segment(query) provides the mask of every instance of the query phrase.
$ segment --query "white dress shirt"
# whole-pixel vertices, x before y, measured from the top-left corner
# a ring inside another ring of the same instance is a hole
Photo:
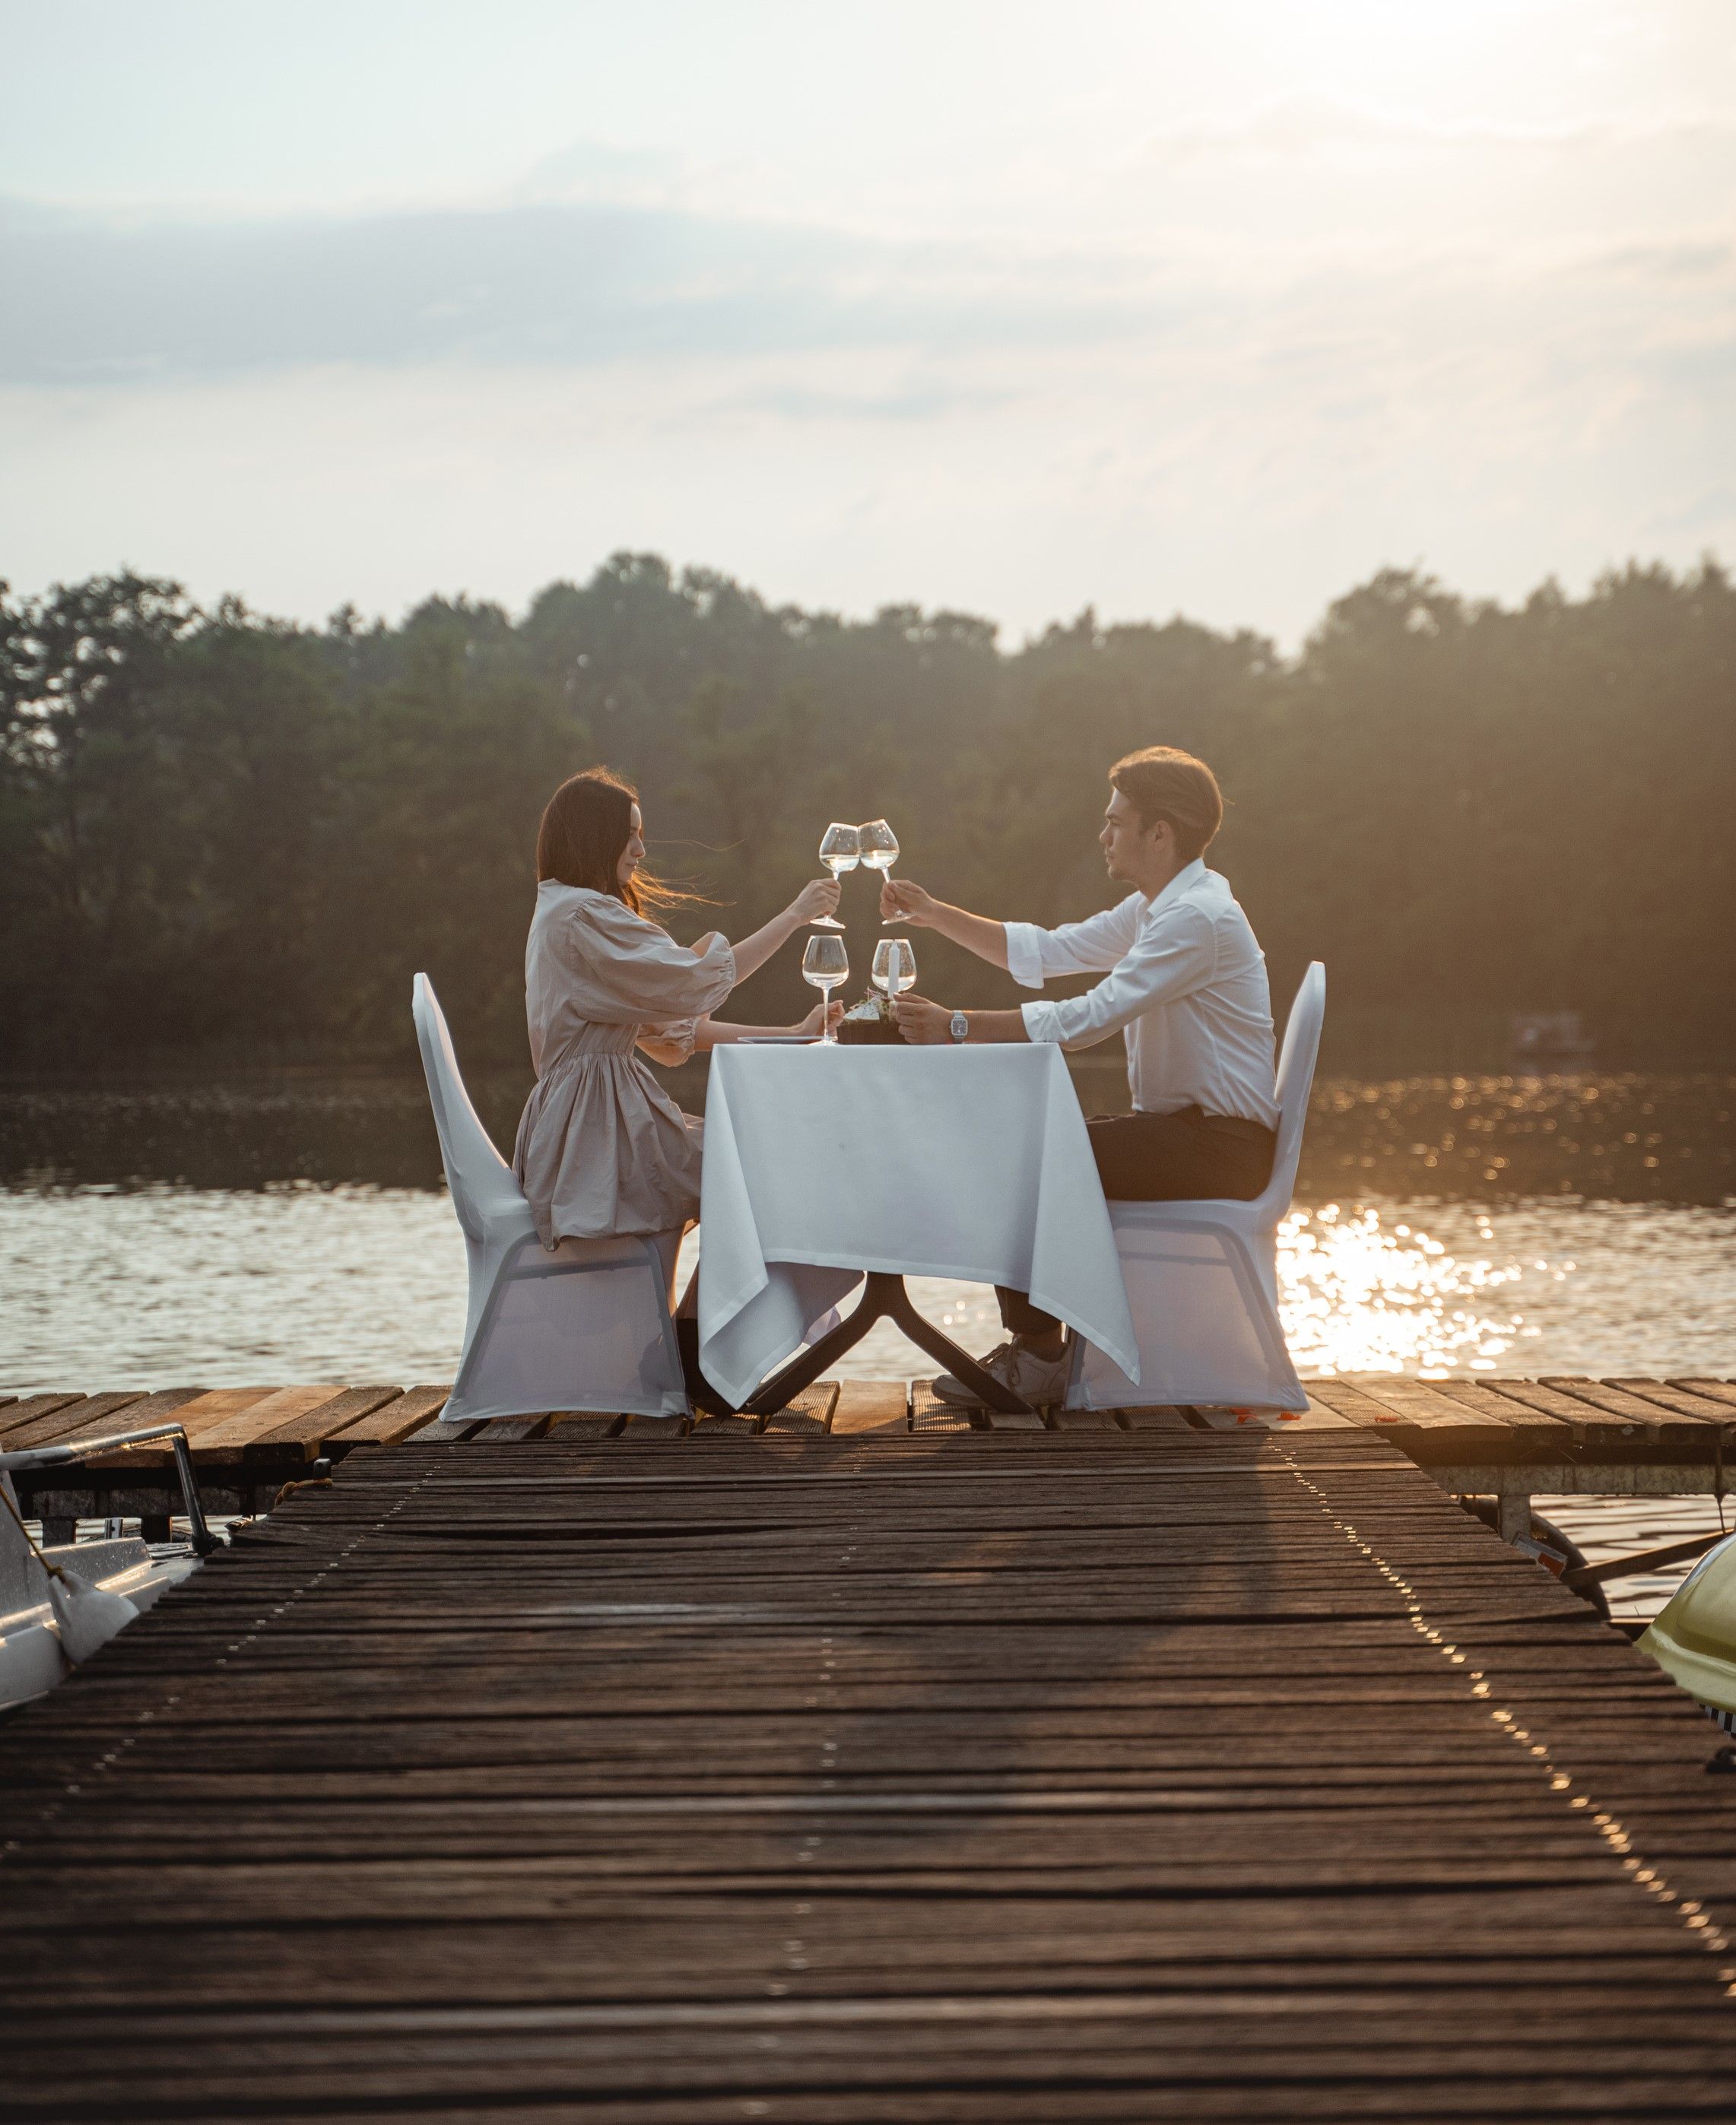
[[[1041,987],[1046,977],[1103,971],[1107,977],[1083,994],[1060,1001],[1028,1001],[1021,1009],[1028,1039],[1072,1049],[1087,1048],[1120,1030],[1125,1034],[1132,1102],[1137,1112],[1163,1113],[1196,1105],[1208,1114],[1238,1117],[1276,1128],[1274,1035],[1266,963],[1245,915],[1224,879],[1196,858],[1149,901],[1136,891],[1114,908],[1051,931],[1022,923],[1006,923],[1008,972],[1024,987]]]

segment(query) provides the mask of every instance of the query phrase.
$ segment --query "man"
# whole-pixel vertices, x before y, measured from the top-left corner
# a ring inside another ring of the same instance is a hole
[[[1211,770],[1185,752],[1156,746],[1128,755],[1110,771],[1111,790],[1100,837],[1109,876],[1133,888],[1117,907],[1053,931],[992,921],[940,902],[908,879],[884,883],[882,916],[936,931],[1035,989],[1050,976],[1099,972],[1106,977],[1083,995],[1002,1011],[954,1011],[913,995],[894,1006],[903,1037],[915,1044],[1052,1041],[1071,1051],[1124,1033],[1134,1113],[1087,1123],[1106,1197],[1112,1200],[1252,1199],[1270,1179],[1277,1124],[1272,1020],[1265,962],[1246,916],[1222,877],[1206,868],[1202,857],[1222,822],[1222,798]],[[997,1288],[1007,1340],[983,1362],[988,1371],[1032,1405],[1060,1399],[1068,1366],[1062,1324],[1017,1291]],[[935,1391],[946,1402],[972,1407],[979,1399],[951,1375],[941,1376]]]

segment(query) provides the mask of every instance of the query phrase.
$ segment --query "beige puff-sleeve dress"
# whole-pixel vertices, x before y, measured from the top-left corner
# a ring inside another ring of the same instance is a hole
[[[538,1079],[520,1121],[512,1162],[547,1248],[564,1238],[676,1232],[698,1215],[703,1124],[677,1108],[634,1050],[642,1036],[655,1040],[662,1060],[691,1053],[696,1021],[720,1004],[737,982],[733,949],[719,938],[698,955],[610,894],[542,881],[526,945],[526,1006],[531,1050]]]

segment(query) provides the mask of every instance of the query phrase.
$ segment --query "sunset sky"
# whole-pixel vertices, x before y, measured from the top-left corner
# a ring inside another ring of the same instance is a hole
[[[232,0],[0,2],[0,574],[21,591],[125,563],[310,620],[348,599],[389,615],[433,589],[521,601],[624,545],[727,569],[771,596],[861,613],[896,600],[982,611],[1017,636],[1090,603],[1113,619],[1187,614],[1298,638],[1330,597],[1385,563],[1422,563],[1467,591],[1513,597],[1553,571],[1573,588],[1626,556],[1736,558],[1736,5],[1719,0],[1250,0],[882,4],[535,4],[535,0],[304,0],[292,11]]]

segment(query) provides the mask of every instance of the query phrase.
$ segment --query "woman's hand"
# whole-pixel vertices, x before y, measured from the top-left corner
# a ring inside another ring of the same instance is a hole
[[[913,995],[900,996],[894,1003],[893,1013],[899,1031],[905,1041],[913,1044],[938,1044],[951,1043],[950,1009]]]
[[[811,881],[806,884],[785,911],[793,928],[814,922],[823,916],[835,916],[841,893],[840,882],[835,876]]]
[[[835,998],[828,998],[814,1006],[800,1022],[789,1030],[793,1033],[818,1038],[824,1030],[835,1030],[843,1015],[845,1007],[842,1001]]]
[[[880,898],[880,913],[883,920],[899,920],[920,927],[934,927],[934,912],[937,904],[932,895],[913,881],[907,879],[895,880],[889,875],[884,878]]]

